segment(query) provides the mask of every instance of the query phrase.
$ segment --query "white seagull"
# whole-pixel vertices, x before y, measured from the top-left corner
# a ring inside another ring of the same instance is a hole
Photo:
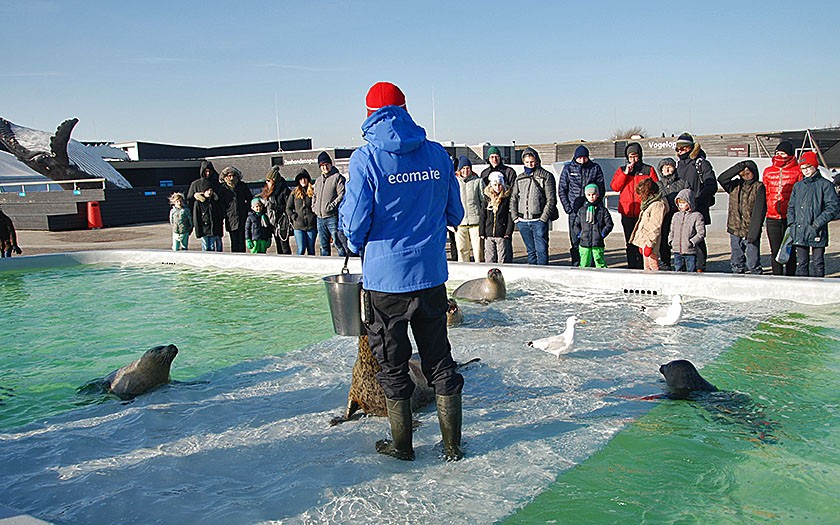
[[[569,350],[574,345],[575,327],[577,322],[585,323],[585,321],[579,320],[573,315],[567,318],[565,331],[560,335],[548,337],[526,343],[528,346],[540,349],[546,352],[553,354],[559,358],[561,354]]]
[[[670,326],[675,324],[679,321],[682,312],[681,297],[680,295],[674,295],[670,306],[666,308],[652,308],[641,306],[642,311],[650,317],[656,324],[664,326]]]

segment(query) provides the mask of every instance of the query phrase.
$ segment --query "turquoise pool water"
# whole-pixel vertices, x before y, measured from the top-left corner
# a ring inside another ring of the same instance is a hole
[[[196,269],[144,269],[104,266],[66,268],[33,272],[0,272],[0,342],[0,430],[11,428],[102,399],[95,397],[74,395],[79,386],[133,361],[151,346],[174,343],[181,350],[172,367],[173,380],[188,381],[242,361],[286,352],[333,336],[322,281],[313,276],[297,277],[240,272],[230,273]]]
[[[320,278],[184,268],[93,266],[26,272],[0,272],[0,335],[6,343],[0,353],[0,502],[57,523],[149,522],[256,523],[493,523],[831,523],[840,477],[837,433],[840,332],[836,308],[807,309],[768,303],[736,304],[686,298],[683,320],[675,327],[656,327],[640,316],[638,306],[666,300],[558,287],[539,281],[509,282],[510,300],[487,306],[464,304],[466,324],[450,333],[456,360],[483,359],[465,370],[464,433],[468,459],[454,465],[439,460],[439,433],[433,408],[417,413],[416,462],[407,465],[373,453],[373,443],[388,434],[384,418],[369,418],[332,428],[326,423],[343,408],[356,349],[355,338],[334,337]],[[77,396],[75,388],[137,358],[148,346],[174,342],[181,350],[171,369],[176,383],[126,403],[100,396]],[[663,391],[656,366],[675,358],[691,358],[713,384],[748,395],[744,408],[681,401],[645,401],[638,398]],[[580,327],[574,350],[558,359],[523,345],[528,340],[557,333],[571,312],[589,321]],[[758,434],[753,420],[769,421],[766,437]]]

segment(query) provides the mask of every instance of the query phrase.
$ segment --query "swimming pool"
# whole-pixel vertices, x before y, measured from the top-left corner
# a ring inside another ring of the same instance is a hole
[[[0,502],[59,523],[115,521],[231,523],[288,522],[568,522],[663,521],[734,522],[832,517],[821,503],[838,493],[836,457],[838,338],[835,307],[805,307],[772,300],[742,303],[687,296],[684,320],[676,327],[653,327],[639,316],[638,305],[661,303],[669,285],[650,281],[635,287],[633,272],[614,273],[637,294],[569,286],[562,277],[516,278],[517,268],[505,268],[511,299],[490,306],[464,305],[467,324],[450,333],[456,359],[483,358],[466,369],[464,432],[468,459],[454,465],[440,462],[435,410],[422,411],[415,441],[419,460],[407,465],[373,453],[373,443],[387,434],[387,420],[371,418],[330,428],[326,422],[344,408],[356,339],[332,336],[322,285],[317,277],[277,274],[266,257],[240,257],[249,270],[234,270],[237,256],[208,258],[217,269],[200,269],[161,253],[157,266],[141,264],[54,268],[55,259],[42,271],[0,272],[2,315],[19,316],[0,333],[15,355],[0,385],[23,375],[2,409],[0,476]],[[712,418],[691,403],[641,401],[636,398],[661,391],[656,365],[678,357],[692,359],[717,386],[747,392],[774,423],[775,443],[757,442],[749,427]],[[126,404],[111,400],[78,400],[73,389],[81,382],[123,365],[151,345],[172,342],[182,349],[171,370],[176,383]],[[524,341],[556,333],[571,312],[586,319],[573,352],[560,360],[524,346]],[[337,260],[310,260],[319,274],[336,273]],[[570,282],[596,277],[603,283],[607,274],[577,270]],[[14,399],[29,398],[6,419]],[[45,383],[24,396],[23,390],[38,379]],[[482,271],[453,265],[453,273]],[[51,374],[70,376],[60,386]],[[69,330],[55,320],[73,318]],[[787,498],[775,498],[782,484]],[[16,361],[31,354],[29,366]]]

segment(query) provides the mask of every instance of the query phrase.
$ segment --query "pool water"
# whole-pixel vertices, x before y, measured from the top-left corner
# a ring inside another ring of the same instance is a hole
[[[656,327],[640,314],[639,304],[662,305],[667,299],[563,288],[540,281],[509,282],[509,300],[486,306],[462,303],[467,322],[449,333],[456,360],[482,359],[464,369],[464,436],[467,459],[455,464],[442,463],[435,409],[418,412],[414,463],[398,462],[372,452],[375,441],[387,436],[387,420],[371,417],[329,428],[328,421],[343,410],[356,351],[356,338],[333,336],[322,283],[316,278],[154,267],[92,267],[0,274],[0,314],[12,320],[0,329],[5,341],[0,389],[0,502],[57,523],[274,523],[491,523],[503,520],[518,523],[715,523],[832,521],[831,506],[838,493],[837,439],[839,327],[835,310],[813,308],[790,314],[793,306],[767,302],[741,304],[686,298],[683,320],[674,327]],[[174,342],[181,350],[171,369],[175,383],[126,403],[100,396],[80,399],[75,387],[131,361],[151,345]],[[692,360],[713,384],[745,395],[744,410],[722,411],[698,402],[640,399],[663,391],[657,365],[679,357]],[[570,314],[583,318],[573,350],[559,358],[525,346],[527,340],[557,334]]]
[[[0,430],[11,428],[88,403],[102,401],[101,397],[76,395],[77,388],[139,358],[149,347],[173,343],[181,350],[171,368],[173,380],[186,381],[249,359],[280,354],[331,337],[330,318],[321,280],[311,276],[291,276],[238,272],[231,275],[198,269],[169,270],[148,268],[141,271],[107,265],[27,272],[0,272],[0,341],[4,341],[0,355]]]
[[[840,435],[837,431],[840,418],[840,331],[837,309],[776,317],[760,325],[703,370],[704,376],[720,388],[748,392],[767,419],[770,440],[762,439],[753,422],[736,413],[718,417],[701,403],[682,401],[665,401],[618,434],[604,449],[562,476],[532,503],[503,523],[734,523],[836,523],[837,505],[840,494]]]

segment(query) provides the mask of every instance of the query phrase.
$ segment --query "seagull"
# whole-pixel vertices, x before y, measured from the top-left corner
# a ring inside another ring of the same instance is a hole
[[[643,306],[641,306],[642,311],[650,317],[656,324],[664,326],[670,326],[675,324],[679,321],[682,312],[681,299],[681,295],[674,295],[670,306],[666,308],[650,308]]]
[[[533,341],[527,343],[527,346],[534,347],[557,356],[559,358],[561,354],[569,350],[574,345],[575,326],[577,322],[585,323],[585,321],[579,320],[573,315],[566,319],[566,329],[562,334]]]

